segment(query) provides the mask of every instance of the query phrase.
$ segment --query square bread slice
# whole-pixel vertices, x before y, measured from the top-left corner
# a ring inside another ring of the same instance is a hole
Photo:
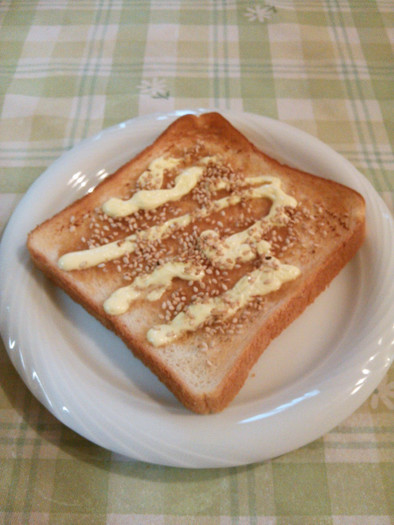
[[[280,164],[263,153],[218,113],[207,113],[199,116],[187,115],[175,121],[147,148],[101,183],[91,192],[33,230],[28,237],[28,248],[34,262],[47,276],[107,327],[115,332],[141,361],[165,384],[186,407],[197,413],[219,412],[232,400],[244,383],[250,370],[270,341],[281,333],[326,287],[359,249],[365,236],[365,207],[363,197],[348,187]]]

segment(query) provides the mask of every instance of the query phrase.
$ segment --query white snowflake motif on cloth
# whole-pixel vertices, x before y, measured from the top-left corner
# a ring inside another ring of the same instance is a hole
[[[144,80],[136,87],[140,90],[141,94],[145,94],[149,95],[153,98],[163,98],[168,99],[170,94],[169,90],[167,88],[166,84],[166,80],[158,77],[154,77],[148,80]]]
[[[393,403],[394,395],[394,381],[388,382],[388,376],[386,376],[375,390],[371,396],[370,401],[370,405],[372,409],[377,409],[380,400],[388,409],[393,410],[394,408],[394,401]]]
[[[274,13],[276,13],[276,8],[270,5],[264,6],[258,5],[256,3],[254,7],[250,7],[246,9],[245,16],[252,22],[257,21],[262,23],[271,18]]]

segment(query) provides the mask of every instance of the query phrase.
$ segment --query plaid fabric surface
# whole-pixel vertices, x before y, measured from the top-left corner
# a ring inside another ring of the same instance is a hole
[[[241,110],[277,118],[317,136],[351,161],[369,179],[393,211],[394,204],[393,119],[393,69],[392,40],[394,5],[390,0],[280,0],[276,1],[196,0],[69,0],[3,0],[0,5],[0,228],[4,226],[21,195],[54,160],[83,139],[111,125],[145,113],[197,107]],[[185,470],[161,467],[128,460],[94,446],[56,421],[33,397],[21,382],[1,345],[0,354],[0,520],[5,523],[55,524],[178,524],[389,525],[393,516],[393,433],[394,377],[389,374],[371,397],[357,412],[327,435],[308,446],[277,459],[246,467],[212,470]]]

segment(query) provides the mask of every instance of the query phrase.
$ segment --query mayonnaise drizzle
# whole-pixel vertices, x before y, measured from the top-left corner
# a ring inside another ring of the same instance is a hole
[[[272,205],[269,214],[262,219],[266,227],[278,220],[280,209],[285,206],[296,207],[296,201],[281,190],[279,180],[272,177],[264,176],[259,177],[259,182],[268,182],[255,188],[249,188],[242,190],[238,193],[221,198],[212,202],[208,205],[197,210],[192,214],[186,214],[169,220],[137,233],[131,235],[120,241],[115,241],[92,249],[70,252],[60,257],[57,265],[62,269],[68,271],[87,268],[116,259],[134,251],[139,240],[150,242],[159,241],[166,238],[176,231],[189,225],[195,220],[203,219],[212,213],[220,211],[230,206],[238,204],[242,199],[267,198],[272,199]]]
[[[152,242],[166,238],[175,231],[188,225],[192,222],[192,217],[189,213],[185,215],[171,219],[160,225],[156,225],[140,232],[131,235],[120,241],[114,241],[94,248],[67,253],[60,257],[58,261],[58,266],[63,270],[68,271],[93,267],[124,256],[135,251],[139,241],[143,241]]]
[[[140,189],[160,189],[163,183],[164,171],[173,169],[181,162],[182,158],[177,158],[171,157],[165,158],[161,156],[151,162],[148,167],[140,176],[137,181],[137,184]]]
[[[192,166],[182,171],[175,179],[175,186],[169,189],[156,189],[161,187],[163,180],[164,170],[174,168],[180,163],[181,159],[160,157],[150,163],[148,170],[143,173],[138,180],[140,186],[147,186],[152,179],[152,181],[155,189],[143,189],[136,192],[130,199],[125,200],[114,197],[109,199],[103,204],[102,208],[105,213],[112,217],[124,217],[132,214],[139,210],[152,210],[168,202],[178,200],[191,191],[197,184],[204,172],[205,167],[210,161],[214,161],[216,157],[203,157],[199,162],[203,165]]]
[[[134,213],[139,210],[152,210],[168,202],[178,200],[191,191],[196,185],[203,174],[204,168],[200,166],[192,166],[182,171],[175,179],[175,186],[169,189],[143,190],[138,191],[128,200],[124,200],[114,197],[104,203],[102,208],[105,213],[112,217],[124,217]]]
[[[273,257],[270,263],[274,262],[275,266],[264,265],[260,268],[243,277],[229,290],[220,296],[210,298],[205,301],[189,305],[185,310],[174,317],[170,323],[156,326],[147,331],[147,339],[153,346],[162,346],[174,341],[186,333],[197,329],[208,320],[211,315],[216,315],[223,319],[231,317],[255,297],[262,296],[277,290],[286,282],[293,280],[300,274],[300,270],[295,266],[283,264]]]
[[[142,296],[151,301],[159,300],[162,295],[171,285],[174,278],[194,281],[201,280],[204,276],[204,272],[202,268],[197,268],[189,263],[175,262],[168,262],[157,268],[151,274],[142,274],[135,278],[132,284],[118,289],[104,302],[104,310],[109,314],[114,315],[118,315],[126,312],[132,302]]]
[[[58,263],[59,268],[66,271],[89,268],[122,257],[128,253],[132,253],[137,248],[137,235],[134,234],[127,237],[120,242],[116,241],[86,250],[71,252],[65,254],[59,258]]]
[[[245,230],[221,240],[217,232],[209,229],[200,233],[200,249],[213,265],[225,269],[232,269],[239,262],[247,262],[259,256],[270,253],[270,244],[262,238],[265,232],[273,226],[285,224],[288,219],[284,207],[295,207],[298,202],[281,189],[280,179],[270,175],[262,175],[254,177],[247,177],[241,182],[237,192],[213,201],[207,205],[192,212],[169,220],[128,236],[124,239],[93,248],[64,254],[58,261],[59,268],[67,271],[92,267],[121,257],[135,251],[140,242],[153,242],[165,239],[178,230],[186,227],[196,220],[203,219],[211,214],[237,204],[243,200],[266,198],[272,201],[269,213]],[[189,331],[195,330],[205,323],[212,314],[225,319],[231,317],[255,297],[264,295],[279,289],[283,283],[295,279],[301,271],[294,266],[284,264],[271,256],[270,264],[263,263],[261,267],[241,278],[232,288],[221,295],[191,304],[173,318],[171,322],[151,328],[147,334],[148,341],[156,347],[170,343]],[[216,157],[207,157],[200,159],[199,164],[183,170],[175,179],[175,186],[169,189],[158,189],[163,185],[164,170],[175,168],[181,159],[159,157],[151,162],[147,170],[142,173],[138,181],[139,190],[128,200],[112,198],[104,203],[102,211],[114,217],[123,217],[141,209],[148,210],[154,209],[167,202],[179,200],[196,186],[204,173],[204,165],[216,161]],[[205,270],[183,262],[173,260],[162,265],[149,274],[139,274],[130,285],[119,288],[104,303],[104,310],[113,316],[125,313],[133,301],[141,297],[151,301],[158,300],[171,285],[174,278],[195,281],[203,279]],[[228,180],[218,180],[214,184],[213,190],[230,189]]]
[[[203,253],[211,262],[215,266],[222,269],[232,269],[236,263],[244,263],[255,259],[257,255],[261,255],[269,253],[270,249],[270,244],[266,241],[260,238],[255,238],[252,233],[258,229],[255,227],[263,225],[263,221],[259,221],[247,229],[222,240],[217,232],[213,230],[206,230],[201,233],[200,238],[200,246]]]

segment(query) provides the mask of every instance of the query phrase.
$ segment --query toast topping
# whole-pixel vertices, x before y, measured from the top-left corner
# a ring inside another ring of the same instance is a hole
[[[178,230],[189,226],[192,222],[203,219],[214,213],[235,205],[246,199],[268,198],[272,200],[272,205],[269,214],[260,221],[258,225],[254,225],[254,229],[261,229],[268,230],[271,226],[283,224],[285,219],[284,206],[295,207],[296,201],[281,190],[279,179],[266,176],[265,179],[269,182],[256,188],[248,188],[214,201],[195,211],[166,221],[160,224],[126,237],[121,241],[110,242],[91,249],[67,253],[59,259],[58,264],[60,268],[67,271],[79,269],[84,269],[113,260],[135,251],[139,241],[153,242],[163,240]],[[261,183],[264,176],[258,178]],[[250,231],[247,235],[252,236]]]
[[[168,262],[155,270],[150,274],[144,274],[140,275],[134,279],[133,283],[128,286],[120,288],[113,293],[104,303],[104,308],[107,313],[113,315],[118,315],[126,312],[133,301],[143,296],[150,301],[155,301],[161,298],[162,294],[172,285],[172,280],[176,277],[184,280],[191,281],[201,280],[204,276],[204,271],[190,264],[179,262]]]
[[[229,269],[234,268],[235,264],[248,262],[259,256],[270,253],[270,244],[262,238],[265,232],[273,226],[282,226],[288,221],[288,217],[284,212],[285,205],[293,208],[297,205],[296,200],[282,191],[279,179],[269,176],[261,176],[253,178],[247,178],[245,182],[251,184],[260,184],[262,185],[254,189],[243,192],[243,195],[250,198],[267,197],[271,199],[272,203],[271,208],[268,215],[257,221],[247,229],[232,235],[221,241],[219,234],[214,230],[205,230],[200,235],[200,247],[205,256],[217,267],[224,269]]]
[[[163,210],[171,202],[180,200],[187,195],[197,202],[182,215],[176,216],[155,212],[154,223],[135,230],[131,235],[82,250],[66,253],[58,261],[59,267],[65,271],[86,269],[95,266],[103,267],[107,262],[127,259],[131,253],[152,253],[153,263],[141,269],[129,285],[118,288],[104,303],[104,310],[112,316],[126,313],[132,302],[140,298],[155,302],[173,286],[174,279],[186,280],[193,293],[188,301],[186,297],[173,309],[173,319],[166,317],[167,324],[153,327],[147,332],[147,338],[154,346],[160,346],[176,339],[187,332],[195,330],[212,318],[228,319],[256,298],[279,289],[283,283],[294,279],[301,273],[296,267],[282,263],[271,255],[271,245],[265,236],[272,228],[285,226],[289,220],[288,209],[297,207],[297,201],[282,190],[279,178],[269,175],[250,177],[238,177],[230,167],[221,163],[216,156],[204,156],[193,164],[172,175],[173,184],[168,174],[181,163],[183,159],[158,157],[140,176],[133,196],[127,200],[112,198],[105,202],[100,213],[110,221],[136,220],[128,215],[148,214],[159,206]],[[219,230],[221,222],[210,217],[224,215],[227,208],[240,205],[242,210],[247,201],[268,199],[271,203],[268,213],[251,223],[243,216],[235,234],[229,227]],[[178,249],[160,256],[155,255],[166,238],[169,243],[176,241]],[[239,272],[240,266],[257,260],[246,269],[246,275]],[[229,282],[228,273],[232,271],[236,272]],[[218,192],[218,198],[212,198]]]
[[[181,158],[168,157],[170,158],[159,157],[151,162],[148,167],[140,176],[137,181],[137,186],[141,189],[150,190],[162,188],[161,187],[163,183],[164,171],[173,169],[181,162]]]
[[[222,269],[232,269],[238,263],[243,263],[252,260],[258,255],[269,253],[270,249],[270,244],[260,237],[259,229],[262,225],[261,220],[248,229],[228,237],[227,239],[221,240],[219,234],[214,230],[206,230],[201,233],[199,242],[201,249],[204,254],[212,263],[215,266]],[[253,235],[255,230],[257,235]]]
[[[300,274],[300,270],[295,266],[283,264],[273,258],[275,265],[265,265],[241,278],[234,287],[218,297],[214,297],[202,302],[189,305],[184,311],[180,313],[169,323],[153,327],[147,332],[147,339],[155,346],[161,346],[170,343],[189,331],[194,331],[200,326],[212,315],[225,319],[233,316],[237,311],[245,306],[254,297],[264,295],[277,290],[286,282],[294,279]]]
[[[204,166],[192,166],[182,171],[175,179],[175,186],[169,189],[163,189],[141,190],[137,192],[128,201],[113,197],[103,204],[103,211],[108,215],[112,217],[124,217],[132,214],[139,210],[150,210],[155,209],[166,203],[178,200],[189,193],[198,183],[204,172]],[[162,183],[164,170],[177,164],[178,159],[170,158],[167,162],[160,158],[151,163],[154,175],[154,184]],[[210,157],[201,159],[201,163],[205,164],[211,160]],[[147,172],[142,173],[144,183],[149,179],[149,175],[145,175]]]

